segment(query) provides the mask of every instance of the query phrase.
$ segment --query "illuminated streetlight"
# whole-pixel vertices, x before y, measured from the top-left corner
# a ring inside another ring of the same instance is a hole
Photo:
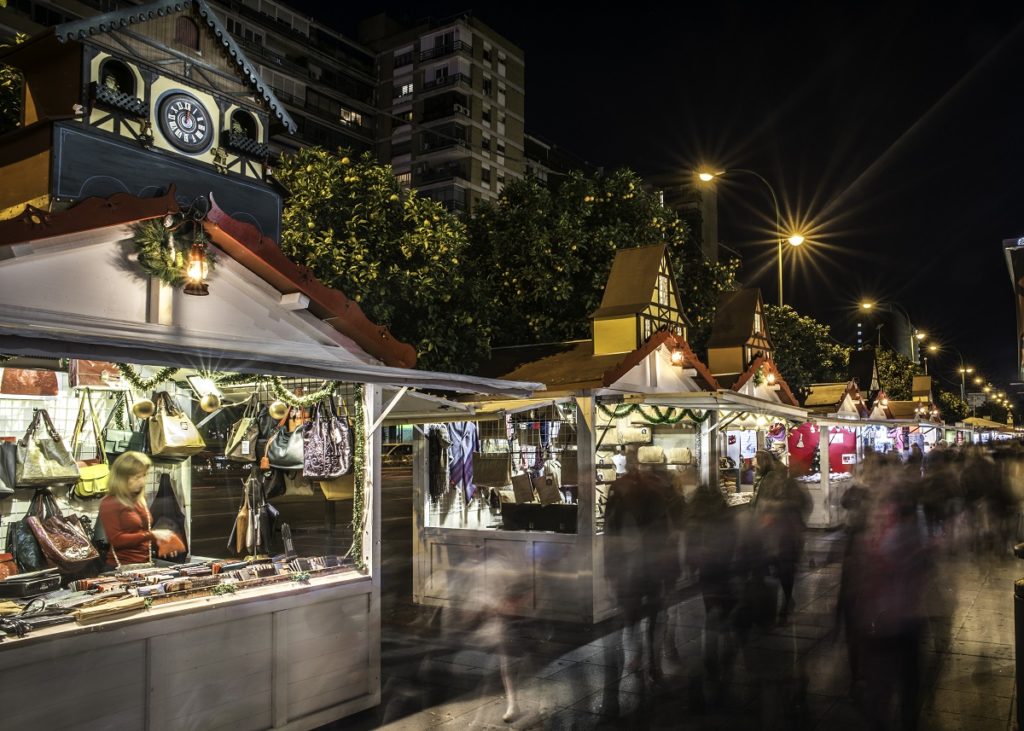
[[[724,171],[717,171],[703,170],[698,172],[697,176],[699,180],[705,183],[709,183],[719,177],[734,173],[741,173],[753,176],[766,186],[770,195],[775,215],[775,232],[777,243],[778,273],[778,303],[781,308],[783,304],[783,243],[785,238],[791,246],[797,247],[805,243],[805,237],[797,232],[792,233],[788,238],[784,237],[781,225],[781,214],[777,196],[774,189],[767,179],[753,170],[736,168],[732,168]]]
[[[913,363],[917,364],[919,352],[915,347],[915,340],[919,342],[924,340],[928,335],[923,331],[919,331],[913,324],[909,314],[902,306],[895,302],[876,302],[865,300],[860,303],[860,307],[864,310],[869,311],[873,309],[886,309],[891,312],[894,308],[903,315],[906,320],[911,332],[909,344],[909,355],[910,359]],[[937,352],[937,347],[931,345],[930,352]]]

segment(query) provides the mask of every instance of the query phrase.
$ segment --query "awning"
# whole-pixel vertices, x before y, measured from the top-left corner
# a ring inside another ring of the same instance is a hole
[[[27,308],[7,307],[0,314],[0,353],[23,356],[83,358],[148,365],[171,366],[207,370],[317,378],[354,382],[407,386],[420,389],[513,396],[528,396],[545,388],[543,384],[392,367],[363,362],[341,347],[312,343],[288,343],[270,339],[208,334],[165,325],[143,324]]]

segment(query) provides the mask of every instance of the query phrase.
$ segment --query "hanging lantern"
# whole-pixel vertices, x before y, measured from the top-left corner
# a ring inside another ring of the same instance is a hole
[[[185,294],[197,296],[205,296],[209,294],[208,285],[205,280],[208,273],[208,265],[205,246],[196,240],[191,247],[186,274],[187,280],[183,290]]]
[[[676,366],[681,366],[684,364],[685,354],[682,348],[677,346],[672,349],[670,355],[670,362]]]

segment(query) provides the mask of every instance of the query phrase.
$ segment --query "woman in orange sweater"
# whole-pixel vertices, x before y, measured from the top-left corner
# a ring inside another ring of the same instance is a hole
[[[109,566],[119,566],[123,564],[146,563],[152,561],[156,542],[172,540],[173,532],[166,530],[153,530],[151,517],[145,498],[145,488],[152,463],[148,456],[142,453],[130,451],[122,454],[111,465],[108,483],[108,495],[100,502],[99,513],[111,550],[106,558]]]

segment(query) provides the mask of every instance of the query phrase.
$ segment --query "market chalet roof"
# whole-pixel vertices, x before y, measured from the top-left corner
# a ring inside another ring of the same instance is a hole
[[[850,353],[848,372],[850,378],[856,381],[859,388],[867,392],[874,391],[879,389],[876,361],[876,353],[872,348],[861,350],[855,350]]]
[[[614,317],[641,313],[651,306],[651,293],[657,285],[658,277],[662,261],[666,259],[667,247],[664,243],[640,247],[619,249],[616,253],[599,308],[592,314],[593,318]],[[683,312],[679,312],[685,323],[691,325]]]
[[[212,241],[228,255],[259,276],[283,294],[299,292],[310,299],[309,311],[353,341],[369,355],[389,366],[407,368],[415,367],[416,353],[412,346],[397,340],[385,328],[372,322],[357,303],[339,291],[326,286],[306,267],[290,261],[271,238],[262,235],[254,225],[233,218],[219,207],[210,193],[211,208],[203,224]],[[28,205],[20,216],[0,222],[0,261],[10,255],[7,250],[17,247],[31,246],[31,242],[62,237],[81,237],[93,231],[135,223],[181,212],[175,197],[174,185],[170,185],[163,196],[144,198],[124,193],[105,198],[88,198],[63,211],[51,213]]]
[[[244,80],[290,133],[297,132],[297,125],[267,83],[261,77],[253,64],[233,39],[209,5],[203,0],[178,0],[174,2],[154,2],[57,25],[53,29],[54,36],[62,43],[84,40],[91,36],[121,30],[153,19],[191,10],[201,22],[216,38],[223,51],[233,63]],[[16,46],[7,53],[17,53],[20,47]]]
[[[527,346],[494,349],[492,359],[480,369],[482,376],[521,381],[525,380],[543,383],[552,391],[579,391],[611,386],[661,345],[683,348],[686,366],[697,370],[697,382],[709,390],[717,390],[718,383],[684,340],[669,332],[662,331],[654,334],[643,346],[629,353],[594,355],[592,339]]]
[[[726,347],[738,347],[750,341],[754,333],[754,317],[760,301],[760,291],[756,288],[750,288],[720,294],[717,302],[715,317],[707,348]],[[767,342],[767,333],[760,334]]]
[[[804,402],[804,407],[817,412],[828,413],[833,413],[839,409],[847,395],[850,396],[856,407],[859,416],[866,417],[870,413],[854,380],[844,383],[811,384],[806,398]]]

